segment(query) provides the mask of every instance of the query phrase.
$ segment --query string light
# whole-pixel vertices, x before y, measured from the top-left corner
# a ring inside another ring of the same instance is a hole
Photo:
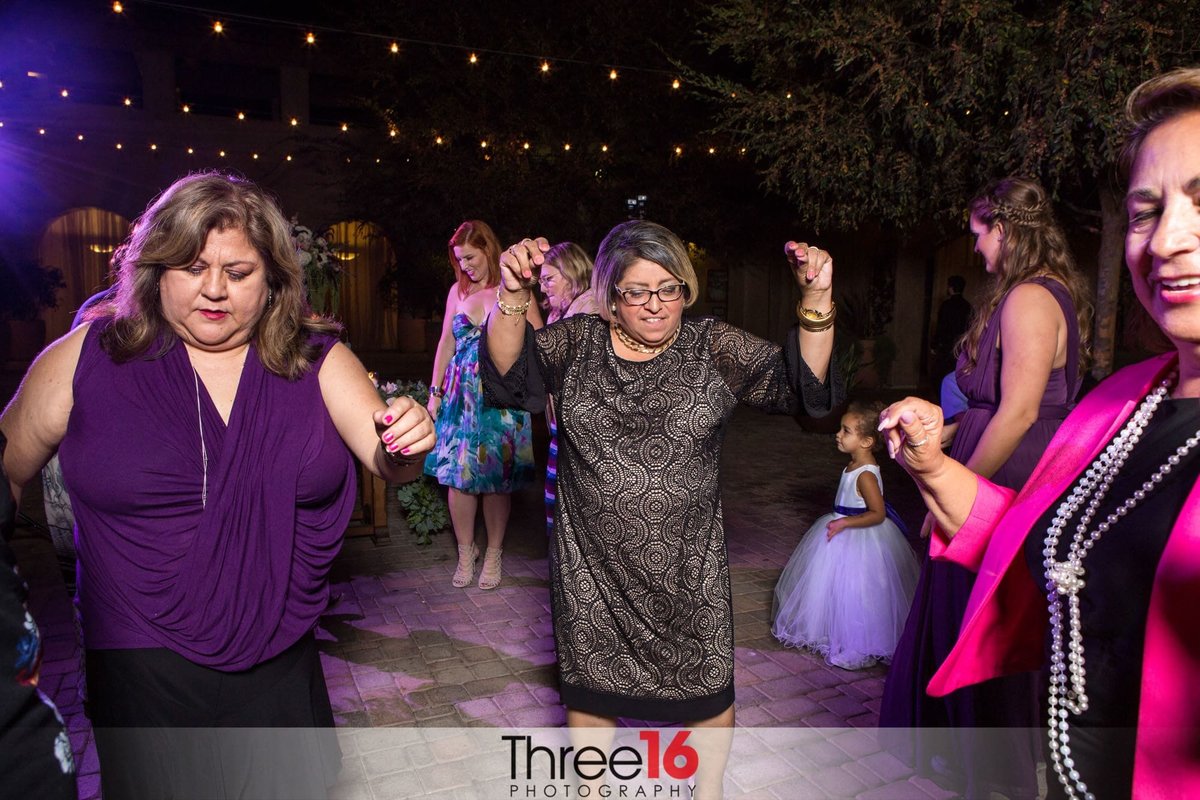
[[[436,136],[435,139],[435,145],[439,145],[439,146],[443,144],[443,137],[441,136]]]
[[[215,21],[213,25],[213,29],[214,33],[219,34],[224,33],[223,23],[219,21]]]
[[[488,142],[485,140],[481,140],[480,145],[481,149],[486,149],[488,146]]]
[[[81,133],[77,135],[77,140],[82,142],[83,140],[84,142],[84,135]]]
[[[681,81],[677,78],[672,81],[671,87],[673,90],[677,90],[681,88]]]
[[[289,162],[291,162],[293,159],[292,155],[290,154],[288,154],[285,160]]]
[[[294,127],[298,126],[298,119],[295,117],[291,117],[289,123],[290,125]]]
[[[182,107],[182,112],[186,114],[190,113],[191,109],[189,104],[184,104]]]
[[[129,97],[125,97],[123,101],[123,104],[127,107],[131,107],[132,105],[132,99]]]
[[[305,42],[309,45],[315,45],[316,41],[315,33],[308,32],[305,37]]]
[[[41,135],[45,135],[46,131],[43,127],[38,129],[38,134]]]
[[[472,52],[469,56],[468,60],[470,64],[475,65],[478,61],[476,53]]]
[[[253,160],[257,160],[259,159],[259,155],[257,152],[253,152],[251,156]]]
[[[156,151],[157,149],[157,144],[153,143],[152,142],[148,148],[152,151]]]
[[[349,128],[347,123],[342,123],[339,129],[343,132],[348,132]]]
[[[389,129],[389,137],[395,138],[398,134],[398,130],[393,127]]]
[[[226,155],[226,151],[224,150],[220,150],[218,154],[220,158],[224,158]]]
[[[615,68],[610,70],[609,77],[610,80],[615,81],[618,79],[618,73]]]
[[[569,143],[565,143],[563,148],[565,152],[569,152],[571,149],[571,144]]]
[[[607,144],[602,144],[600,148],[601,152],[606,153],[607,153],[609,149]]]
[[[715,155],[716,151],[716,147],[709,147],[708,150],[709,155]]]
[[[69,93],[68,89],[64,88],[63,88],[60,93],[61,97],[63,98],[67,98],[69,97]]]
[[[531,143],[527,141],[523,143],[523,150],[528,151],[531,147]]]
[[[543,60],[540,65],[540,71],[543,73],[548,73],[550,70],[550,66],[549,61]]]
[[[124,149],[122,143],[117,142],[115,146],[115,149],[120,150]]]
[[[675,146],[674,149],[674,154],[677,156],[681,156],[683,152],[683,150],[681,146]]]
[[[239,111],[237,114],[237,119],[240,121],[244,121],[246,118],[245,112]]]
[[[4,126],[4,125],[3,121],[0,121],[0,128],[3,128]]]
[[[400,51],[399,43],[393,41],[390,45],[389,49],[392,54],[398,54]]]
[[[189,155],[195,154],[194,153],[194,148],[190,147],[188,147],[186,151]]]
[[[113,2],[112,7],[112,11],[117,14],[121,14],[124,10],[122,2]]]

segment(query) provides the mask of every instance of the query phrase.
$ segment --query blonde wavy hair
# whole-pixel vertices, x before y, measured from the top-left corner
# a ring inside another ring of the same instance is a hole
[[[179,179],[154,200],[132,226],[130,236],[114,255],[113,266],[117,276],[114,300],[99,304],[87,313],[86,320],[111,320],[101,335],[101,347],[118,363],[140,358],[158,358],[170,350],[178,336],[163,315],[159,293],[160,280],[165,271],[192,265],[203,249],[211,231],[241,230],[263,260],[270,298],[256,324],[253,336],[259,359],[268,372],[295,381],[309,370],[322,349],[313,337],[340,333],[339,324],[313,315],[307,301],[304,279],[291,233],[291,227],[272,198],[261,188],[244,178],[218,172],[202,172]]]
[[[1052,204],[1043,187],[1036,180],[1020,177],[1007,177],[989,183],[969,204],[970,215],[991,228],[998,224],[1003,225],[1004,234],[996,267],[996,275],[987,292],[977,306],[972,322],[956,346],[956,353],[966,353],[968,373],[977,365],[979,344],[985,328],[1007,293],[1015,286],[1038,276],[1050,277],[1067,287],[1076,312],[1079,334],[1081,372],[1090,361],[1092,307],[1086,282],[1077,268],[1063,232],[1054,215]]]

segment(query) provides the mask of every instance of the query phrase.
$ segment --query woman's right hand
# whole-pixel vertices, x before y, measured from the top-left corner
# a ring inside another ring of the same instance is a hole
[[[889,455],[903,466],[910,475],[919,480],[938,471],[943,465],[947,457],[940,448],[943,423],[941,407],[920,398],[908,397],[887,407],[881,414],[879,430],[885,437]]]
[[[431,417],[436,420],[441,403],[441,398],[431,394],[428,398],[426,407]]]
[[[531,289],[536,281],[534,276],[535,268],[542,265],[545,259],[544,254],[551,248],[548,240],[542,236],[532,239],[526,238],[510,246],[500,256],[501,283],[504,290],[512,294],[522,293]]]

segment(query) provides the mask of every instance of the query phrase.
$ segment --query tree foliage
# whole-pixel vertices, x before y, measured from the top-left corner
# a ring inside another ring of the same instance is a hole
[[[1033,175],[1069,207],[1101,222],[1097,339],[1099,368],[1105,370],[1111,359],[1123,217],[1115,175],[1124,97],[1139,83],[1168,68],[1195,63],[1200,23],[1197,1],[1124,3],[1107,0],[1020,2],[1013,0],[869,0],[855,4],[830,0],[723,0],[711,6],[700,28],[711,52],[731,59],[735,69],[691,73],[717,106],[717,128],[755,156],[766,184],[786,195],[804,218],[815,224],[846,228],[875,224],[910,232],[925,222],[956,218],[974,190],[988,179],[1005,174]]]

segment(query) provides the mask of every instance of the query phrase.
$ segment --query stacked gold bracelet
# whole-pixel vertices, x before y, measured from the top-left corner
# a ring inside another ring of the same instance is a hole
[[[498,308],[503,315],[512,316],[525,315],[530,307],[532,300],[532,292],[529,293],[528,298],[522,305],[510,305],[504,302],[501,295],[502,288],[497,286],[496,296]]]
[[[823,332],[833,328],[836,316],[836,303],[831,301],[831,309],[825,313],[803,306],[803,300],[797,302],[796,313],[800,325],[803,330],[814,333]]]

